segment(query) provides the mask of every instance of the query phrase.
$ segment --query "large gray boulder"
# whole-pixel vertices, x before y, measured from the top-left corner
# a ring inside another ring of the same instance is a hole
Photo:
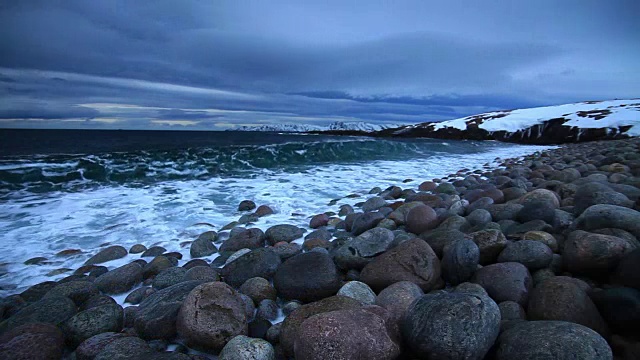
[[[575,224],[577,229],[587,230],[586,231],[605,228],[617,228],[625,230],[633,234],[636,238],[640,238],[640,212],[625,207],[613,205],[599,204],[588,208],[576,219]]]
[[[88,309],[78,313],[66,321],[61,326],[65,333],[67,340],[75,346],[88,339],[93,336],[106,332],[118,332],[122,330],[123,322],[123,310],[121,306],[116,304],[109,304]]]
[[[312,251],[294,256],[288,259],[278,267],[274,277],[274,286],[280,296],[286,299],[297,300],[304,302],[309,302],[316,301],[335,294],[340,289],[340,276],[336,266],[331,257],[325,253]]]
[[[406,342],[415,355],[421,358],[438,359],[483,359],[493,344],[499,334],[501,317],[498,305],[488,296],[475,293],[459,292],[437,292],[425,295],[416,301],[409,309],[402,327],[402,331]]]
[[[600,360],[609,360],[613,359],[612,351],[604,338],[594,331],[582,325],[563,321],[525,321],[514,325],[501,334],[496,343],[496,360],[521,360],[562,359]]]
[[[310,317],[300,325],[298,335],[294,345],[295,358],[301,360],[348,359],[396,359],[400,354],[400,347],[392,338],[384,320],[379,316],[371,312],[361,309],[326,312]]]
[[[134,262],[129,264],[119,267],[99,276],[94,283],[101,292],[108,294],[118,294],[126,292],[132,289],[132,288],[143,280],[143,267],[139,264]]]
[[[445,281],[453,285],[457,285],[470,279],[473,275],[478,267],[480,256],[480,252],[478,246],[472,241],[467,239],[463,239],[445,247],[443,252],[442,265],[442,276]]]
[[[219,352],[234,336],[248,334],[248,322],[244,301],[238,292],[228,285],[221,282],[211,282],[202,284],[194,288],[185,299],[177,319],[177,332],[185,341],[188,346],[205,351]]]
[[[236,288],[241,286],[248,279],[256,277],[261,277],[269,280],[272,278],[281,262],[280,256],[270,248],[260,248],[249,251],[250,252],[241,256],[235,260],[225,265],[221,270],[221,274],[225,282]]]
[[[232,338],[223,348],[218,358],[220,360],[245,360],[249,359],[256,360],[275,360],[275,351],[272,345],[268,342],[261,339],[248,337],[243,335],[239,335]]]
[[[125,247],[114,245],[116,246],[110,246],[99,251],[97,254],[93,256],[85,262],[85,265],[89,265],[102,263],[122,258],[127,256],[128,252]]]
[[[193,289],[202,283],[201,281],[186,281],[158,291],[148,297],[139,305],[135,320],[134,326],[138,334],[145,339],[170,339],[174,337],[176,333],[176,320],[180,309],[184,300]]]
[[[0,323],[0,333],[18,326],[31,323],[47,323],[55,325],[59,325],[76,314],[77,310],[76,306],[72,300],[67,297],[48,297],[22,308],[16,313],[6,320]]]

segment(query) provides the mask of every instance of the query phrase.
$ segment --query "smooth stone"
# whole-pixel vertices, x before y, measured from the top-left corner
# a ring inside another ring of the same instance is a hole
[[[443,251],[445,247],[458,241],[465,239],[465,234],[457,229],[442,229],[438,228],[433,230],[428,231],[420,235],[420,238],[426,241],[439,258],[443,258]]]
[[[434,209],[429,206],[425,205],[413,207],[407,214],[406,217],[406,225],[407,231],[417,235],[419,235],[428,230],[435,228],[439,224],[438,217]]]
[[[385,216],[378,212],[370,212],[362,214],[355,215],[351,229],[352,234],[356,236],[361,234],[366,231],[375,227],[379,222],[385,218]]]
[[[122,258],[128,255],[128,251],[124,247],[115,245],[117,246],[110,246],[101,250],[95,255],[93,256],[84,263],[85,265],[89,265],[102,263]]]
[[[92,308],[78,313],[63,323],[61,326],[66,336],[67,340],[76,346],[93,336],[106,332],[118,332],[122,329],[123,323],[123,310],[121,306],[116,304],[111,304]]]
[[[100,334],[92,336],[84,341],[77,347],[75,352],[76,356],[76,360],[91,360],[95,358],[108,344],[120,338],[127,337],[128,335],[121,333],[109,332],[105,332]]]
[[[255,249],[260,248],[264,246],[266,237],[264,233],[261,229],[255,228],[251,228],[235,233],[233,231],[230,235],[230,237],[221,244],[219,250],[220,252],[227,251],[237,251],[241,249]]]
[[[383,318],[371,312],[359,309],[326,312],[313,316],[305,320],[299,327],[299,333],[294,346],[295,358],[300,360],[349,359],[359,358],[364,359],[396,359],[400,354],[400,347],[392,338]]]
[[[41,323],[31,323],[22,325],[4,333],[0,337],[0,358],[10,360],[56,360],[61,359],[64,353],[64,337],[62,332],[55,326],[51,324]]]
[[[500,230],[480,230],[482,231],[475,232],[468,235],[478,247],[480,252],[480,264],[484,265],[487,264],[495,263],[500,253],[502,252],[509,242]]]
[[[167,250],[163,247],[159,246],[151,246],[153,247],[149,248],[142,253],[140,257],[154,257],[165,254]]]
[[[183,281],[190,281],[197,280],[205,282],[220,281],[220,277],[218,271],[210,267],[211,266],[205,265],[207,266],[195,266],[188,269],[184,275]]]
[[[502,360],[580,359],[585,360],[613,360],[612,350],[605,340],[599,334],[588,328],[578,324],[562,321],[525,321],[517,324],[503,332],[498,339],[495,345],[496,349],[495,360]]]
[[[47,323],[55,325],[59,325],[76,314],[77,310],[76,306],[72,300],[67,297],[60,296],[58,297],[50,297],[44,298],[21,309],[8,319],[0,323],[0,333],[17,327],[25,324],[34,323]]]
[[[505,301],[513,301],[526,306],[533,284],[531,275],[525,266],[519,263],[512,262],[510,263],[501,263],[484,266],[476,271],[471,280],[471,282],[481,285],[486,290],[490,297],[498,303]]]
[[[166,269],[174,266],[171,260],[165,256],[160,255],[155,257],[152,261],[148,263],[143,266],[143,278],[147,279],[148,278],[155,276],[161,272]]]
[[[371,305],[375,303],[376,299],[376,295],[370,287],[364,283],[357,281],[349,281],[341,287],[337,294],[355,299],[364,305]]]
[[[637,249],[623,256],[612,276],[612,281],[615,283],[634,288],[640,291],[640,272],[637,267],[640,262],[640,249]]]
[[[478,246],[472,241],[467,239],[463,239],[444,247],[441,264],[442,268],[442,278],[448,283],[455,285],[465,282],[471,278],[475,272],[478,266],[480,257],[480,252]]]
[[[319,300],[335,294],[340,289],[340,276],[334,262],[329,255],[317,252],[307,252],[295,256],[287,260],[278,267],[274,277],[274,286],[280,296],[286,299],[292,299],[299,300],[303,302],[311,302]]]
[[[375,300],[375,305],[381,306],[389,311],[390,317],[392,322],[399,325],[410,305],[417,299],[421,297],[424,293],[420,287],[414,283],[409,281],[401,281],[388,286],[379,293]]]
[[[131,336],[128,336],[116,339],[105,345],[103,349],[95,356],[94,360],[123,360],[144,359],[148,359],[152,357],[157,358],[158,354],[156,355],[145,341],[137,337]]]
[[[530,320],[552,320],[567,321],[586,326],[596,331],[604,337],[608,337],[609,331],[607,326],[604,320],[599,313],[595,305],[584,290],[571,280],[561,277],[554,277],[543,282],[534,288],[529,299],[529,303],[527,309],[527,315]]]
[[[526,266],[530,271],[534,271],[540,269],[548,267],[552,260],[553,254],[552,250],[547,246],[541,242],[529,240],[520,240],[520,241],[509,243],[498,257],[497,262],[517,262]]]
[[[201,350],[218,352],[235,336],[248,334],[248,325],[244,302],[237,292],[227,284],[220,282],[211,282],[202,284],[194,288],[185,299],[177,318],[177,332],[185,341],[186,345]]]
[[[201,284],[201,281],[189,281],[180,283],[158,291],[154,293],[142,301],[138,308],[134,326],[140,337],[150,340],[157,339],[170,339],[174,337],[176,333],[176,320],[180,309],[184,300],[194,288]]]
[[[640,212],[624,207],[614,205],[598,204],[588,208],[576,219],[575,224],[576,228],[587,231],[604,228],[617,228],[625,230],[633,234],[636,238],[640,238]]]
[[[147,297],[153,293],[157,291],[157,290],[147,286],[143,286],[135,290],[128,294],[128,295],[125,299],[125,303],[129,303],[135,305],[139,304],[141,302]]]
[[[143,281],[143,269],[138,263],[131,263],[112,270],[96,278],[94,283],[101,292],[108,294],[118,294],[126,292],[132,289],[136,285]]]
[[[153,288],[160,290],[177,284],[185,280],[185,276],[187,272],[187,270],[181,267],[174,267],[163,270],[153,279],[152,284]]]
[[[221,274],[225,282],[234,287],[239,287],[248,279],[256,277],[262,277],[268,280],[272,278],[281,263],[281,259],[279,255],[275,253],[272,249],[266,248],[258,248],[240,257],[234,261],[225,265],[221,270]]]
[[[406,342],[415,355],[422,358],[439,359],[482,359],[489,351],[499,334],[501,317],[499,307],[491,298],[473,293],[457,292],[438,292],[421,296],[409,309],[402,327],[402,331]]]
[[[609,288],[589,294],[605,321],[614,333],[621,334],[638,335],[640,329],[638,326],[640,323],[640,291],[632,288]]]
[[[575,274],[594,275],[606,275],[617,267],[620,261],[625,255],[635,249],[635,245],[627,240],[618,237],[606,235],[590,233],[578,230],[570,233],[568,238],[565,242],[564,249],[562,254],[564,263],[568,271]]]
[[[215,246],[210,240],[206,239],[201,239],[199,238],[192,242],[190,248],[190,254],[192,258],[196,258],[205,257],[213,254],[217,252],[217,248]]]
[[[251,338],[243,335],[239,335],[232,338],[223,348],[218,358],[220,360],[246,360],[250,359],[255,360],[275,360],[276,357],[274,347],[268,342],[261,339]]]
[[[277,320],[278,315],[278,307],[277,303],[273,300],[269,299],[264,299],[260,301],[257,307],[256,317],[271,321]]]
[[[316,229],[327,225],[330,219],[328,215],[323,213],[324,214],[318,214],[314,216],[310,219],[309,227],[313,229]]]
[[[418,238],[406,241],[399,245],[378,256],[363,268],[360,276],[360,280],[368,285],[375,291],[379,291],[394,283],[401,281],[411,281],[415,283],[427,292],[436,287],[441,283],[440,273],[441,269],[439,259],[428,244],[424,241]]]
[[[276,300],[277,295],[277,291],[269,281],[263,278],[259,277],[255,277],[247,280],[240,286],[239,291],[244,294],[250,297],[257,306],[264,299]]]
[[[256,204],[254,201],[248,200],[242,200],[238,206],[238,211],[248,211],[252,210],[256,208]]]
[[[79,306],[91,297],[99,294],[99,289],[94,283],[87,281],[72,281],[59,284],[45,294],[44,298],[55,297],[60,297],[62,296],[70,298],[77,306]]]
[[[271,226],[265,233],[266,239],[269,244],[273,245],[279,242],[290,242],[297,239],[301,238],[306,230],[293,225],[283,224]]]

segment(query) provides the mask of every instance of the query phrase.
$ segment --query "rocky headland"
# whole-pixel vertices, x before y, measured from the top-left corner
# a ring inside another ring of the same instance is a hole
[[[463,169],[442,179],[426,179],[416,187],[393,186],[386,189],[374,189],[354,207],[332,200],[326,213],[309,214],[308,229],[284,223],[263,231],[251,225],[274,210],[247,200],[238,205],[243,217],[219,230],[205,232],[188,244],[191,261],[182,260],[184,254],[139,244],[129,249],[116,245],[104,247],[74,273],[58,281],[46,281],[3,299],[0,304],[0,359],[205,359],[217,355],[219,359],[570,359],[637,359],[640,355],[640,139],[631,139],[572,144],[517,159],[503,159],[499,168]],[[103,265],[129,256],[135,259],[119,267]]]

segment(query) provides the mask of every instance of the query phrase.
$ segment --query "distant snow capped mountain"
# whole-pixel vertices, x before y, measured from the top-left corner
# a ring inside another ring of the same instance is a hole
[[[422,137],[450,139],[494,140],[534,144],[553,144],[623,138],[631,136],[640,136],[640,99],[626,100],[588,101],[579,103],[524,109],[496,111],[440,122],[429,122],[401,127],[397,129],[383,131],[387,136],[410,137]]]
[[[243,126],[233,129],[233,131],[251,131],[274,132],[304,132],[322,130],[322,128],[317,126],[308,125],[302,124],[267,124],[259,126]]]
[[[354,131],[373,132],[383,130],[383,129],[394,128],[401,126],[396,124],[392,125],[386,124],[374,124],[362,122],[349,122],[337,121],[325,126],[319,126],[300,124],[269,124],[258,126],[243,126],[233,129],[233,131],[257,131],[280,132],[297,132],[320,131]]]

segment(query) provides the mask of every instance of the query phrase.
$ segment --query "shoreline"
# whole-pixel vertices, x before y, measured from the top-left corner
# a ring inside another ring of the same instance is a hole
[[[130,250],[113,244],[93,257],[82,269],[58,282],[47,282],[3,299],[1,331],[13,335],[21,329],[50,340],[56,346],[49,350],[63,354],[99,347],[103,358],[119,351],[150,355],[154,350],[144,340],[163,339],[165,349],[171,343],[175,359],[198,359],[198,355],[183,355],[187,348],[210,352],[255,351],[265,358],[322,358],[360,354],[368,358],[395,358],[399,356],[450,356],[463,353],[467,358],[512,358],[513,351],[532,351],[554,335],[567,341],[566,349],[552,349],[582,354],[624,354],[638,350],[636,319],[621,319],[617,314],[631,309],[611,306],[622,297],[640,305],[637,277],[628,270],[630,260],[638,259],[640,228],[640,139],[631,139],[572,144],[513,159],[503,159],[498,168],[462,169],[435,181],[427,181],[402,189],[403,184],[373,191],[359,204],[339,206],[339,199],[324,212],[309,219],[310,232],[293,225],[274,225],[265,231],[234,228],[204,232],[190,245],[192,260],[178,268],[180,253],[165,253],[160,249],[134,249],[154,256],[123,263],[111,271],[100,264],[126,257]],[[482,311],[458,312],[446,324],[435,321],[446,317],[439,309],[451,310],[458,304],[464,308],[469,301],[482,303]],[[239,206],[247,210],[242,221],[268,216],[273,210],[248,201]],[[517,333],[547,333],[530,344],[519,344]],[[572,343],[566,334],[580,333],[578,340],[592,339],[592,349]],[[127,307],[123,308],[108,295],[124,293],[131,293]],[[447,326],[455,342],[442,345],[438,330]],[[379,347],[368,346],[372,340],[352,335],[355,329],[366,329]],[[468,323],[478,324],[478,334],[469,334],[461,329]],[[542,320],[560,321],[565,330],[556,334],[554,325]],[[433,320],[434,328],[427,329],[421,325],[426,317]],[[51,325],[29,328],[34,319]],[[327,353],[326,343],[335,344],[334,353]],[[267,340],[250,340],[234,335],[246,335]],[[27,351],[13,346],[1,351]],[[334,329],[333,335],[317,329]]]

